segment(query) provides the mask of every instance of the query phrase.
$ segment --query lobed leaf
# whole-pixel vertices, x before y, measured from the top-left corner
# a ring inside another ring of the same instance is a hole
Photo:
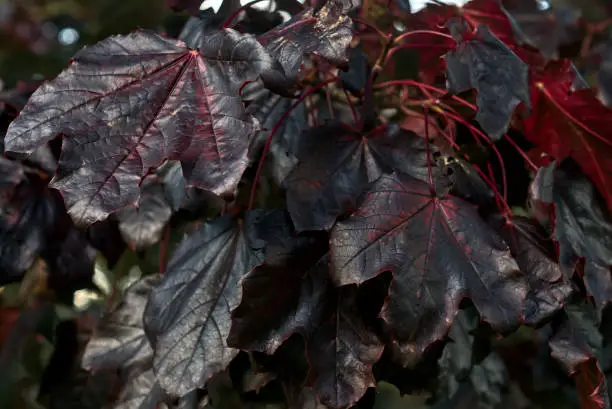
[[[458,198],[448,195],[436,197],[428,184],[404,174],[394,173],[373,183],[362,198],[358,208],[349,218],[336,224],[331,233],[331,252],[332,276],[336,285],[359,284],[387,270],[395,274],[381,315],[392,328],[404,352],[419,355],[432,343],[445,335],[457,311],[460,302],[465,296],[471,299],[484,319],[497,329],[506,330],[520,324],[523,318],[523,305],[528,289],[525,279],[505,242],[481,219],[474,206]]]

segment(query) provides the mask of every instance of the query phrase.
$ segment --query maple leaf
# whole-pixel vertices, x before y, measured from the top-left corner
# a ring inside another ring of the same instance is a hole
[[[337,217],[353,207],[355,201],[368,183],[376,180],[385,172],[396,169],[428,181],[427,158],[427,142],[412,132],[403,130],[395,124],[386,127],[377,129],[365,135],[349,130],[337,125],[331,125],[312,128],[302,138],[302,143],[297,154],[299,162],[283,182],[282,186],[287,188],[287,206],[297,230],[326,230],[332,227]],[[437,182],[440,178],[440,173],[430,157],[432,173]],[[431,144],[430,148],[432,155],[436,147]]]
[[[266,250],[266,262],[243,278],[243,295],[241,305],[234,310],[232,327],[228,339],[228,345],[247,350],[272,354],[292,333],[301,333],[306,339],[310,371],[307,384],[312,385],[321,403],[332,408],[343,408],[354,404],[374,382],[371,367],[379,358],[383,348],[382,342],[363,322],[359,314],[354,310],[355,300],[354,288],[334,289],[329,279],[327,241],[311,236],[298,236],[293,238],[288,237]],[[268,291],[272,286],[283,288],[282,293]]]
[[[497,0],[473,0],[460,7],[450,4],[428,3],[426,7],[416,13],[410,15],[405,19],[407,27],[411,30],[425,30],[448,34],[448,29],[444,26],[449,20],[459,17],[466,21],[474,28],[485,24],[494,36],[513,49],[516,42],[515,29],[507,13]],[[444,63],[442,56],[453,49],[455,45],[451,39],[446,37],[428,34],[407,36],[400,44],[418,44],[419,73],[425,82],[433,84],[435,77],[444,72]]]
[[[612,278],[610,270],[612,263],[612,222],[606,208],[599,203],[597,193],[591,182],[570,162],[564,162],[560,167],[554,162],[546,167],[540,168],[530,188],[530,198],[537,216],[545,220],[551,220],[555,239],[559,246],[559,260],[569,278],[573,275],[578,257],[585,257],[584,275],[584,282],[587,290],[594,299],[600,312],[612,299]]]
[[[585,305],[578,304],[566,307],[561,323],[549,341],[551,356],[561,364],[568,374],[575,376],[577,389],[580,396],[581,406],[585,408],[609,409],[611,406],[607,388],[607,381],[599,365],[597,357],[602,345],[602,337],[597,328],[597,313]]]
[[[230,215],[225,215],[203,225],[193,234],[185,238],[174,251],[162,281],[152,292],[145,314],[145,330],[155,349],[154,368],[159,382],[170,395],[181,396],[197,388],[203,387],[212,375],[224,369],[240,350],[229,347],[226,342],[230,331],[232,311],[240,304],[241,297],[240,280],[263,262],[265,242],[262,238],[267,228],[261,220],[267,220],[267,215],[261,211],[255,211],[248,214],[244,222],[239,223]]]
[[[304,236],[300,237],[287,237],[276,246],[268,245],[264,264],[249,273],[242,281],[243,293],[241,304],[232,313],[232,326],[227,341],[230,346],[250,351],[256,351],[273,354],[282,343],[292,334],[298,332],[306,334],[321,318],[328,291],[328,257],[323,257],[327,252],[328,242],[314,237]],[[282,288],[283,292],[271,292],[270,287]]]
[[[335,65],[342,67],[346,67],[348,63],[348,48],[353,36],[352,20],[346,14],[353,4],[348,0],[328,0],[320,8],[310,7],[305,9],[284,23],[257,38],[282,66],[286,77],[295,81],[302,63],[304,54],[314,54],[324,58]]]
[[[530,287],[525,302],[525,323],[535,325],[550,317],[565,306],[573,292],[571,284],[564,274],[557,260],[554,244],[544,228],[537,221],[524,217],[516,216],[505,222],[499,230],[501,237],[506,241],[522,272],[526,275]]]
[[[552,64],[535,78],[531,88],[533,112],[523,120],[526,138],[555,159],[562,160],[571,156],[584,172],[594,183],[612,211],[612,139],[609,133],[609,118],[612,118],[612,110],[601,103],[592,89],[575,89],[574,84],[576,76],[572,63],[565,61],[559,64]]]
[[[180,160],[188,183],[221,195],[232,194],[247,164],[248,137],[255,128],[255,122],[245,112],[236,92],[243,82],[263,76],[264,80],[279,76],[274,73],[276,64],[253,36],[228,30],[209,32],[198,50],[192,50],[179,41],[169,39],[148,31],[139,31],[123,36],[111,37],[76,54],[70,67],[35,92],[17,119],[11,123],[5,141],[7,151],[28,153],[59,134],[63,134],[63,150],[58,171],[51,185],[61,191],[71,215],[78,223],[87,224],[103,219],[110,213],[136,201],[139,195],[139,182],[151,168],[156,168],[166,159]]]
[[[461,199],[448,195],[436,198],[428,184],[407,175],[395,173],[373,183],[363,196],[357,210],[347,219],[336,224],[331,233],[331,249],[332,276],[336,285],[359,284],[387,270],[394,273],[389,295],[381,314],[393,329],[403,351],[419,355],[432,343],[445,335],[457,311],[459,303],[465,296],[471,299],[484,319],[497,329],[506,330],[518,325],[523,317],[523,304],[528,290],[526,282],[506,243],[480,218],[475,207]]]
[[[361,398],[368,388],[375,386],[375,379],[371,368],[379,359],[383,351],[383,343],[375,333],[365,325],[357,311],[356,302],[357,287],[344,287],[336,290],[335,294],[328,294],[329,312],[317,326],[313,333],[307,339],[307,355],[310,366],[310,371],[307,383],[312,384],[320,402],[325,405],[332,408],[343,408],[352,406]]]
[[[522,101],[527,107],[531,106],[529,90],[528,66],[501,41],[484,25],[479,25],[474,33],[469,33],[469,28],[462,19],[452,19],[447,24],[457,44],[456,49],[444,55],[447,66],[447,85],[449,93],[460,93],[474,88],[477,92],[477,100],[478,110],[476,119],[492,140],[498,140],[507,131],[513,111]]]

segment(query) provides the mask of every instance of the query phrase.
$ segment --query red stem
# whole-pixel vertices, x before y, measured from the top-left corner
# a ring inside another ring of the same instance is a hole
[[[524,160],[529,166],[533,171],[537,171],[538,167],[533,163],[529,157],[516,143],[506,132],[504,136],[506,139],[515,149],[523,158]]]
[[[443,37],[451,40],[454,41],[454,39],[451,35],[434,31],[430,30],[416,30],[412,31],[406,32],[402,34],[395,38],[394,42],[397,43],[401,42],[404,38],[414,35],[423,34],[433,35]]]
[[[351,110],[351,111],[355,125],[357,125],[359,122],[355,107],[350,98],[350,96],[346,89],[343,88],[343,91],[345,95],[346,99],[347,102]]]
[[[337,81],[337,77],[332,78],[322,82],[302,93],[298,99],[283,115],[276,124],[270,133],[267,139],[260,158],[253,183],[250,195],[248,210],[252,210],[255,198],[256,189],[260,178],[264,163],[270,148],[273,137],[278,131],[283,123],[294,109],[298,106],[310,95],[330,83]]]
[[[405,79],[401,80],[393,80],[384,82],[376,85],[374,89],[379,89],[399,85],[409,85],[417,87],[422,90],[427,89],[444,95],[448,93],[448,91],[434,86],[409,79]],[[465,106],[477,111],[478,109],[475,105],[466,100],[455,95],[449,96],[455,101],[460,103]]]

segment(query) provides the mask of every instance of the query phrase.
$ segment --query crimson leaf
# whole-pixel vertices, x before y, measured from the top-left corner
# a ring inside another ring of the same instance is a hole
[[[347,130],[337,125],[329,125],[311,129],[303,138],[298,154],[299,162],[283,182],[283,186],[287,188],[287,206],[297,230],[325,230],[331,228],[337,217],[354,206],[355,201],[368,183],[377,180],[384,172],[397,169],[424,180],[428,178],[426,141],[412,132],[403,130],[394,124],[387,127],[377,129],[366,135]],[[431,167],[438,180],[438,168]]]
[[[530,96],[528,76],[528,66],[489,30],[488,26],[480,25],[473,34],[468,32],[469,28],[463,19],[451,19],[447,24],[457,44],[456,49],[444,55],[447,65],[447,85],[450,93],[459,93],[474,88],[477,92],[477,99],[478,111],[476,119],[482,127],[493,140],[498,140],[507,131],[513,110],[522,101],[530,108]]]
[[[304,54],[313,54],[321,56],[336,65],[346,67],[348,63],[348,47],[352,38],[352,21],[346,14],[352,5],[350,0],[329,0],[317,10],[313,7],[306,8],[286,22],[258,37],[258,39],[282,65],[286,77],[296,80]]]
[[[559,261],[565,269],[568,276],[572,275],[578,258],[585,257],[584,280],[587,291],[594,298],[600,312],[612,299],[612,277],[610,273],[612,262],[612,222],[606,208],[600,202],[595,186],[570,162],[564,162],[559,168],[554,161],[549,166],[540,168],[530,188],[531,200],[535,207],[536,213],[545,218],[551,217],[553,221],[554,237],[559,245]],[[552,215],[547,214],[552,210]]]
[[[162,281],[152,292],[145,314],[145,330],[155,349],[154,369],[160,383],[169,394],[181,396],[204,385],[212,375],[225,369],[239,351],[227,345],[226,339],[230,331],[232,311],[239,305],[241,297],[240,280],[263,262],[264,231],[260,229],[259,218],[265,216],[259,211],[249,213],[245,222],[238,222],[230,215],[225,215],[205,224],[194,233],[183,240],[174,252]]]
[[[63,193],[69,212],[78,223],[88,224],[103,219],[110,213],[136,201],[139,195],[139,183],[149,170],[158,166],[166,159],[180,160],[187,182],[221,195],[233,194],[247,162],[248,137],[255,128],[255,123],[245,112],[236,92],[242,83],[262,75],[267,83],[274,82],[275,62],[253,36],[228,30],[209,32],[198,50],[192,50],[180,41],[172,40],[148,31],[139,31],[123,36],[115,36],[80,51],[74,58],[73,63],[54,80],[45,84],[34,93],[18,118],[10,124],[5,143],[8,151],[28,153],[60,133],[64,135],[62,155],[58,172],[51,184]]]
[[[358,208],[348,219],[337,223],[331,233],[332,261],[332,277],[337,285],[359,284],[389,269],[395,275],[381,315],[392,327],[404,352],[419,355],[432,343],[445,335],[452,322],[460,302],[465,297],[470,297],[483,318],[496,329],[507,330],[520,323],[523,316],[523,306],[527,291],[525,279],[505,242],[480,218],[475,207],[461,199],[448,195],[437,197],[432,193],[429,185],[408,175],[394,173],[373,183],[364,195]]]

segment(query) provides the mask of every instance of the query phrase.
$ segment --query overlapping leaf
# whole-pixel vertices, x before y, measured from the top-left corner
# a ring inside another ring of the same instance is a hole
[[[427,143],[424,139],[409,131],[405,131],[395,125],[376,130],[369,134],[362,135],[335,125],[314,128],[302,136],[302,142],[298,155],[299,162],[282,184],[287,188],[287,206],[297,230],[306,230],[329,229],[339,215],[351,209],[367,183],[377,180],[384,172],[397,169],[423,180],[428,179],[427,162]],[[438,180],[439,170],[430,156],[433,176]],[[431,150],[432,154],[434,150],[433,144]]]
[[[307,339],[307,354],[310,366],[309,380],[314,384],[314,389],[320,402],[331,408],[341,408],[350,407],[360,399],[369,387],[375,387],[375,379],[371,368],[379,359],[383,351],[383,343],[375,333],[365,325],[357,311],[355,287],[344,287],[327,295],[328,312],[318,324],[313,332]]]
[[[612,139],[609,132],[612,111],[600,102],[592,89],[573,89],[575,74],[572,64],[565,62],[561,64],[550,65],[534,82],[531,88],[533,108],[533,113],[524,119],[525,129],[525,136],[542,150],[557,160],[562,160],[570,156],[576,161],[582,170],[593,182],[612,211]]]
[[[338,66],[346,66],[348,62],[348,54],[347,50],[353,35],[352,28],[352,20],[346,15],[352,6],[350,0],[328,0],[321,8],[310,7],[297,14],[281,25],[257,38],[282,66],[287,77],[291,79],[296,79],[304,54],[314,54],[322,57]]]
[[[503,224],[499,232],[507,243],[521,270],[526,275],[529,286],[529,291],[526,298],[525,307],[525,320],[527,324],[537,325],[564,307],[573,291],[572,287],[568,279],[563,273],[562,269],[557,260],[554,244],[545,230],[534,220],[524,217],[517,216]]]
[[[228,346],[226,341],[231,325],[231,312],[239,305],[241,297],[240,280],[263,262],[264,250],[263,232],[259,230],[258,218],[263,216],[261,212],[252,212],[245,221],[239,223],[230,214],[203,225],[198,231],[184,239],[174,252],[162,281],[152,292],[145,314],[145,329],[155,349],[154,369],[160,383],[171,395],[181,396],[204,385],[212,375],[224,369],[239,351]]]
[[[555,240],[559,243],[559,256],[561,265],[566,269],[566,274],[571,277],[579,257],[585,257],[584,280],[587,290],[594,298],[599,310],[603,309],[608,302],[612,301],[612,277],[610,273],[612,262],[612,223],[606,208],[599,203],[597,193],[591,182],[568,162],[558,169],[554,161],[548,166],[540,169],[530,189],[531,198],[537,214],[546,219],[552,217]],[[552,216],[547,212],[552,211]]]
[[[450,93],[456,93],[463,92],[473,88],[477,90],[477,99],[478,111],[476,119],[491,138],[496,141],[507,131],[513,111],[519,103],[524,102],[530,108],[530,100],[528,74],[528,66],[509,48],[491,32],[487,26],[480,25],[473,34],[469,32],[469,28],[463,19],[452,19],[447,24],[453,37],[457,43],[456,49],[445,55],[447,67],[447,85]]]
[[[231,330],[227,341],[228,345],[250,351],[258,351],[272,354],[292,333],[299,332],[306,334],[314,328],[321,318],[328,293],[328,258],[323,256],[327,251],[327,239],[322,242],[312,237],[302,237],[294,238],[288,237],[278,245],[268,247],[264,264],[245,276],[242,282],[243,292],[241,304],[233,313]],[[282,291],[270,291],[271,288],[282,288]]]
[[[336,284],[341,285],[364,282],[386,270],[391,270],[394,275],[389,296],[381,314],[393,329],[404,352],[420,354],[432,343],[445,335],[456,313],[460,301],[465,297],[471,298],[483,318],[500,330],[509,329],[520,323],[523,317],[523,306],[527,291],[525,279],[505,242],[481,219],[473,205],[450,195],[435,197],[428,184],[406,175],[394,173],[373,183],[364,195],[358,208],[347,220],[337,223],[331,234],[332,256],[332,275]]]

